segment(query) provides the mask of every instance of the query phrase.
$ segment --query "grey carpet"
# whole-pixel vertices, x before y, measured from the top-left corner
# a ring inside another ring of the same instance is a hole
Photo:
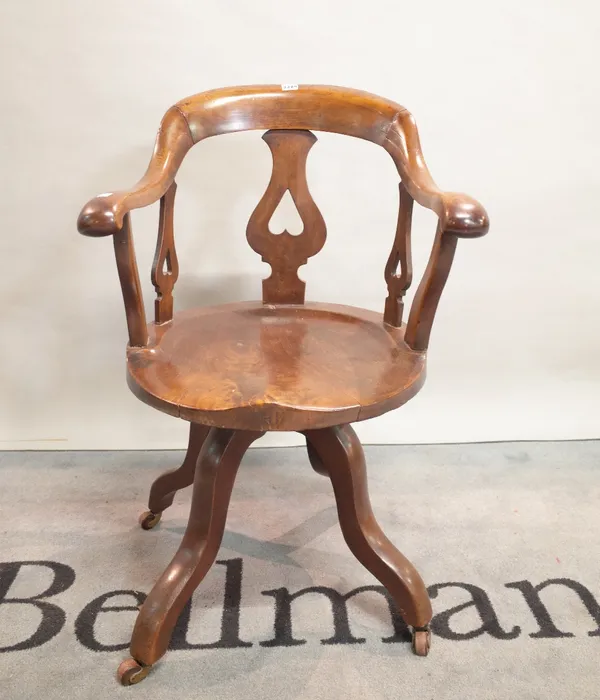
[[[311,472],[303,449],[252,449],[244,461],[236,486],[219,561],[194,595],[189,621],[181,620],[176,644],[142,684],[128,689],[118,686],[113,674],[127,652],[113,647],[126,644],[136,615],[130,610],[97,613],[99,596],[118,590],[147,592],[168,562],[182,535],[189,506],[189,491],[179,495],[157,529],[145,533],[136,524],[153,477],[181,461],[179,452],[0,453],[0,697],[4,700],[78,698],[238,699],[437,698],[600,698],[600,598],[600,442],[573,442],[367,448],[372,502],[385,532],[416,565],[432,589],[437,635],[428,659],[413,657],[400,632],[395,636],[387,600],[377,591],[360,593],[347,601],[349,627],[344,626],[344,608],[339,608],[335,632],[330,599],[322,592],[306,592],[291,603],[291,629],[285,627],[284,597],[317,585],[343,593],[377,582],[351,557],[338,530],[329,481]],[[225,574],[233,587],[243,565],[238,617],[234,593],[224,617]],[[134,607],[136,596],[128,593],[106,598],[105,606]],[[51,587],[44,612],[27,601]],[[227,647],[237,638],[237,648],[213,648],[222,635],[223,616]],[[273,627],[277,602],[280,626],[277,636]],[[453,613],[447,612],[470,601],[477,602]],[[284,647],[287,634],[299,643]],[[322,644],[332,637],[341,644]]]

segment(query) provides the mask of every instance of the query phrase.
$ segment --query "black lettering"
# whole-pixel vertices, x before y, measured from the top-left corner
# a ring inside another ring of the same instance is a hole
[[[466,590],[471,596],[471,600],[436,615],[431,622],[432,631],[437,635],[443,638],[453,640],[463,640],[472,639],[486,633],[497,639],[505,640],[517,638],[522,630],[517,625],[509,632],[502,629],[491,602],[485,591],[475,585],[455,582],[432,585],[428,590],[431,599],[437,598],[439,590],[450,587],[456,587]],[[480,618],[482,624],[475,629],[464,633],[459,633],[452,630],[450,626],[450,620],[452,616],[474,605]]]
[[[549,579],[534,587],[529,581],[525,580],[506,584],[506,588],[514,588],[521,591],[540,629],[536,632],[529,634],[533,638],[550,638],[573,637],[572,633],[560,631],[554,623],[547,608],[542,602],[538,593],[550,585],[562,585],[576,592],[584,604],[588,612],[597,625],[597,629],[587,633],[590,637],[600,636],[600,606],[592,594],[586,587],[574,580],[561,578],[562,579]]]
[[[65,613],[58,605],[47,602],[43,599],[52,597],[67,590],[75,581],[75,571],[70,567],[61,563],[49,561],[19,561],[17,562],[0,563],[0,604],[14,604],[31,605],[36,607],[42,612],[42,619],[37,629],[30,637],[23,641],[7,647],[0,647],[0,652],[15,651],[34,648],[43,645],[59,633],[64,626],[66,617]],[[53,580],[49,587],[43,592],[27,598],[7,598],[8,593],[20,570],[24,566],[48,567],[54,574]]]
[[[408,630],[390,596],[386,589],[382,586],[373,585],[357,588],[344,595],[333,589],[326,587],[311,587],[299,590],[292,595],[286,587],[262,592],[265,595],[275,597],[274,637],[259,644],[265,647],[282,647],[305,645],[306,640],[297,639],[293,638],[291,607],[291,603],[298,598],[309,593],[317,593],[326,596],[331,604],[333,618],[334,632],[332,637],[320,641],[323,645],[346,644],[360,644],[366,642],[365,638],[359,638],[352,635],[349,623],[347,601],[360,593],[371,591],[384,595],[389,606],[394,630],[394,635],[383,639],[383,643],[393,643],[409,641],[410,637]]]
[[[129,641],[124,643],[109,645],[102,644],[96,640],[94,629],[99,613],[108,612],[137,611],[146,598],[144,593],[132,590],[117,590],[108,592],[96,598],[86,605],[78,616],[75,623],[75,633],[78,640],[82,645],[94,651],[119,651],[129,648]],[[106,602],[112,598],[126,595],[132,596],[136,601],[136,605],[105,606]]]
[[[191,644],[186,640],[191,614],[191,599],[186,605],[179,618],[173,633],[170,646],[171,650],[196,649],[222,649],[245,648],[253,646],[251,642],[246,642],[240,639],[240,617],[243,569],[243,562],[241,558],[235,558],[215,562],[226,567],[226,574],[223,611],[221,623],[221,636],[218,641],[207,644]]]

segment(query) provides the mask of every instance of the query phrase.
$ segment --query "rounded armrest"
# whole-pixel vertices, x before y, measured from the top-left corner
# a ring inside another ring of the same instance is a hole
[[[459,193],[442,193],[439,213],[441,226],[443,231],[463,238],[475,238],[485,235],[489,229],[489,218],[485,209],[479,202],[465,194]]]
[[[100,237],[114,234],[122,228],[124,215],[129,211],[125,206],[126,193],[112,193],[102,194],[89,201],[83,208],[79,215],[77,222],[78,231],[85,236]]]

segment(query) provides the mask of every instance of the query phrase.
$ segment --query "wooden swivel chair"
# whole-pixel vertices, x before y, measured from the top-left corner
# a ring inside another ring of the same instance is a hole
[[[351,425],[401,406],[418,392],[425,379],[426,353],[435,312],[451,266],[458,238],[476,238],[488,232],[488,217],[482,206],[466,195],[439,191],[424,161],[413,116],[402,106],[367,93],[337,87],[306,85],[290,90],[274,85],[220,88],[184,99],[168,110],[162,120],[150,164],[141,180],[129,190],[100,195],[84,206],[77,223],[80,233],[93,237],[112,236],[128,324],[127,381],[136,396],[155,408],[191,423],[187,454],[180,468],[159,477],[150,488],[149,511],[140,517],[143,529],[154,527],[178,490],[193,484],[192,506],[186,532],[175,556],[141,607],[132,636],[131,657],[119,667],[119,678],[125,686],[142,680],[166,651],[179,614],[215,560],[221,542],[236,472],[247,447],[267,431],[298,431],[305,435],[311,467],[332,480],[343,537],[358,560],[387,588],[405,622],[412,628],[414,653],[425,656],[429,651],[432,610],[426,587],[415,568],[384,535],[374,517],[369,500],[363,449]],[[262,301],[205,307],[173,314],[173,289],[179,273],[172,226],[177,171],[187,151],[198,141],[219,134],[256,129],[267,130],[263,136],[273,155],[273,171],[268,187],[249,220],[246,233],[249,244],[273,270],[262,286]],[[348,306],[305,302],[305,284],[297,275],[298,268],[322,248],[327,234],[324,221],[308,190],[305,167],[307,156],[316,139],[310,129],[358,137],[381,145],[393,159],[401,179],[397,230],[385,271],[388,292],[382,314]],[[160,199],[159,235],[151,274],[156,293],[154,322],[146,321],[131,233],[130,212]],[[410,237],[413,201],[433,210],[439,218],[431,256],[407,319],[403,324],[403,298],[412,280]],[[272,235],[267,223],[288,189],[305,227],[300,235]]]

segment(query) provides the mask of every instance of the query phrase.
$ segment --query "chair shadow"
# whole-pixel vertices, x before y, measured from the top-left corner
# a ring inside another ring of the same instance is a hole
[[[295,552],[333,527],[337,525],[337,514],[335,506],[330,506],[311,516],[294,528],[273,540],[264,540],[252,537],[245,534],[226,530],[222,542],[222,547],[242,556],[246,556],[265,561],[270,563],[302,568],[291,556]],[[174,534],[183,535],[186,527],[170,527],[165,529]]]

